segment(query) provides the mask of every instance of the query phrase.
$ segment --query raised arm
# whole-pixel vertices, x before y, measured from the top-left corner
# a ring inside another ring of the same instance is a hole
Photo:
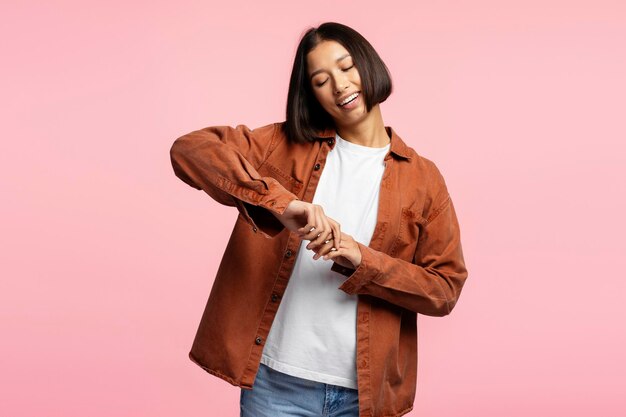
[[[252,130],[245,125],[229,126],[213,126],[191,132],[175,140],[170,150],[170,157],[175,175],[193,188],[204,191],[219,203],[230,206],[235,206],[251,226],[257,228],[267,237],[273,237],[285,227],[276,218],[274,214],[282,214],[290,202],[298,197],[287,190],[274,178],[260,175],[257,170],[266,159],[278,134],[279,124],[273,123]]]

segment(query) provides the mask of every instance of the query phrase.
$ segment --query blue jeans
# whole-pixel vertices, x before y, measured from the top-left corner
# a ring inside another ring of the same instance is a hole
[[[306,417],[358,417],[358,390],[299,378],[279,372],[261,363],[253,386],[252,390],[241,389],[240,404],[240,417],[289,417],[293,416]]]

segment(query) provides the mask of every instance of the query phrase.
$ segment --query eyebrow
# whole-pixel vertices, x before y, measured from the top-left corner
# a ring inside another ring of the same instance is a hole
[[[318,69],[311,73],[310,77],[308,78],[310,79],[312,78],[319,73],[323,72],[323,70],[322,69]],[[338,62],[350,56],[349,52],[348,54],[341,55],[336,61],[337,62]]]

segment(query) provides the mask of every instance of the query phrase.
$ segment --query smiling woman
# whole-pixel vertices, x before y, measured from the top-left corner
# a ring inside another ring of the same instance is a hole
[[[303,142],[314,139],[317,130],[353,125],[366,117],[368,112],[375,111],[373,116],[380,117],[379,108],[372,108],[387,99],[392,91],[392,83],[388,69],[372,45],[359,33],[344,25],[327,23],[314,30],[309,30],[302,38],[296,52],[288,93],[285,132],[290,139],[297,142]],[[342,102],[352,94],[357,94],[355,102],[342,106]],[[348,115],[340,110],[355,110]]]
[[[435,164],[407,145],[392,127],[384,125],[380,105],[392,92],[390,72],[369,42],[350,27],[330,21],[307,31],[299,43],[292,71],[287,102],[286,120],[251,129],[245,125],[205,127],[177,138],[169,151],[174,172],[183,182],[210,195],[216,202],[237,208],[239,215],[221,262],[189,355],[202,369],[241,388],[240,409],[243,417],[322,416],[399,417],[412,409],[416,391],[417,363],[417,313],[438,317],[449,314],[457,303],[467,275],[455,209],[443,176]]]
[[[307,55],[308,68],[321,68],[312,72],[310,76],[312,83],[314,96],[328,114],[335,120],[337,125],[341,124],[345,125],[367,115],[367,111],[363,105],[358,112],[346,112],[355,108],[364,102],[361,98],[361,80],[358,71],[353,62],[353,58],[340,43],[333,41],[326,41],[321,43]],[[341,95],[337,97],[335,91],[342,91]],[[333,57],[340,55],[333,63]]]

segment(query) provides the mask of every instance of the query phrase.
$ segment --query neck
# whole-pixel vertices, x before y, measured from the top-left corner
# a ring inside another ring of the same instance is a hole
[[[385,128],[379,104],[376,104],[370,111],[365,118],[354,124],[350,125],[337,125],[337,132],[341,138],[356,144],[369,147],[384,147],[390,143],[390,138]]]

